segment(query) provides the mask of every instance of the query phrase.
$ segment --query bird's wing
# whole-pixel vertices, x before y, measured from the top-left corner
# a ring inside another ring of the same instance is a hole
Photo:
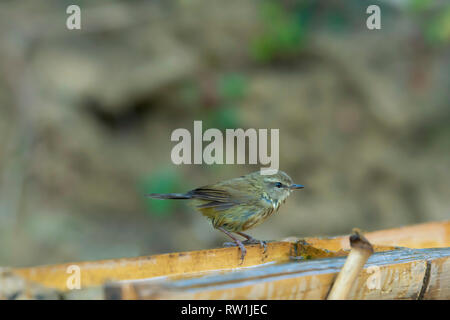
[[[260,194],[258,191],[253,188],[249,188],[248,182],[243,179],[238,178],[228,182],[225,184],[219,184],[201,187],[188,192],[193,198],[201,200],[201,204],[196,207],[200,209],[210,208],[218,211],[225,210],[238,205],[255,203],[261,201]]]
[[[201,204],[196,207],[202,209],[213,208],[216,210],[225,210],[245,202],[246,199],[232,190],[224,189],[214,186],[214,188],[207,186],[195,189],[190,192],[193,198],[201,200]]]

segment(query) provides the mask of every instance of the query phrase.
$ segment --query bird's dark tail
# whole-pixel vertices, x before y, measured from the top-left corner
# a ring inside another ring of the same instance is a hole
[[[192,197],[191,195],[187,194],[176,193],[160,194],[156,193],[152,193],[150,194],[146,194],[146,197],[148,197],[156,199],[191,199]]]

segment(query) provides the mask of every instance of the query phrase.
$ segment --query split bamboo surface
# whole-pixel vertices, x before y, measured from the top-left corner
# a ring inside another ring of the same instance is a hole
[[[9,269],[8,276],[22,280],[28,298],[35,298],[40,291],[34,287],[42,288],[43,292],[57,292],[52,297],[73,299],[326,299],[332,285],[343,265],[349,252],[349,235],[331,238],[288,238],[283,241],[270,242],[265,253],[259,245],[247,245],[247,255],[242,263],[239,250],[235,247],[164,254],[131,258],[78,262],[27,268]],[[349,291],[348,299],[450,299],[450,221],[442,221],[364,233],[376,252],[370,257]],[[68,280],[73,274],[69,272],[72,265],[79,269],[81,289],[68,290]],[[0,280],[0,297],[2,297],[2,289]],[[9,298],[3,292],[3,298]]]

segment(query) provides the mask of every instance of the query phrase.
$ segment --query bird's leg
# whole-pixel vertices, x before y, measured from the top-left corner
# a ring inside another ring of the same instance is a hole
[[[217,229],[223,232],[231,238],[238,247],[239,245],[239,247],[241,251],[241,261],[242,263],[246,254],[246,250],[242,242],[234,236],[233,235],[233,234],[226,230],[222,227],[218,227]]]
[[[262,240],[258,240],[249,235],[246,234],[241,232],[235,232],[238,234],[242,236],[247,239],[247,240],[242,243],[245,244],[260,244],[260,246],[264,248],[264,254],[267,250],[267,246],[266,242]]]

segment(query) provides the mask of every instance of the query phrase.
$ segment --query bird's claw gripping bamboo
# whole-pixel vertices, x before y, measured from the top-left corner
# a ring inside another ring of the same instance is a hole
[[[293,190],[304,188],[304,185],[293,184],[292,179],[285,173],[279,170],[276,174],[270,175],[262,175],[259,171],[240,177],[197,188],[185,193],[177,193],[161,194],[153,193],[146,196],[157,199],[179,199],[190,200],[193,206],[198,210],[212,222],[213,227],[227,234],[241,250],[241,259],[244,259],[246,252],[244,244],[249,244],[258,243],[264,248],[264,252],[266,252],[267,247],[264,241],[257,240],[242,232],[261,223],[278,210],[281,204],[283,203]],[[248,240],[243,242],[237,238],[232,233],[239,234]]]

